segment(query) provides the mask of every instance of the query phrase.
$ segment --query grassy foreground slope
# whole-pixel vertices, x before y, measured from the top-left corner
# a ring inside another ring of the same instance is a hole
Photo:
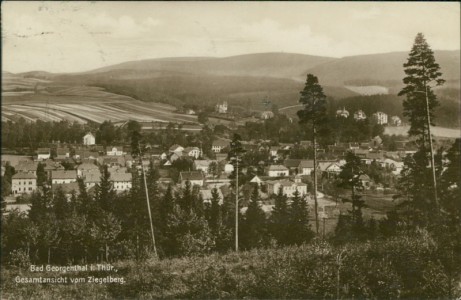
[[[131,261],[115,263],[118,273],[80,273],[74,276],[124,276],[126,284],[84,284],[52,285],[18,284],[14,283],[14,276],[50,276],[43,273],[31,273],[27,271],[10,268],[1,270],[2,280],[1,286],[3,298],[26,299],[104,299],[111,298],[150,299],[163,298],[208,299],[229,298],[236,299],[251,298],[274,299],[290,298],[305,299],[370,298],[374,299],[381,298],[392,299],[403,298],[424,299],[449,298],[449,279],[456,284],[451,286],[451,297],[461,296],[461,280],[449,276],[458,273],[460,266],[454,266],[444,261],[443,251],[425,231],[395,237],[384,241],[374,241],[335,247],[324,241],[317,240],[308,245],[275,249],[260,250],[222,255],[214,254],[209,256],[174,259],[167,259],[159,261],[149,260],[141,262]],[[52,276],[60,276],[56,272]]]

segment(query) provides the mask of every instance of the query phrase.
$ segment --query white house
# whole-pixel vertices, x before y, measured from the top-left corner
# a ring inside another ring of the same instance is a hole
[[[205,176],[208,176],[209,167],[213,162],[217,164],[217,161],[215,160],[194,160],[194,169],[198,171],[202,171]]]
[[[365,113],[361,110],[359,110],[354,113],[354,119],[357,121],[361,120],[365,120],[367,118]]]
[[[169,148],[169,152],[174,153],[182,153],[182,152],[184,149],[185,148],[177,144],[175,144],[173,145]]]
[[[121,146],[110,146],[106,147],[106,155],[111,156],[121,156],[127,154],[127,153],[123,151],[123,147]]]
[[[337,110],[336,113],[336,117],[340,117],[347,118],[349,117],[349,113],[343,106],[343,109]]]
[[[185,147],[183,151],[183,155],[190,156],[190,157],[194,157],[196,160],[199,156],[200,158],[201,153],[200,149],[197,147]]]
[[[273,177],[288,176],[289,174],[289,169],[282,165],[271,165],[267,167],[267,174],[269,177]]]
[[[301,161],[298,167],[298,174],[301,175],[311,175],[314,169],[314,164],[313,160],[301,160]]]
[[[77,171],[75,170],[55,170],[57,171],[52,171],[51,176],[52,184],[58,184],[76,182],[77,180]]]
[[[261,178],[256,175],[250,180],[251,183],[255,183],[260,184],[264,182]]]
[[[32,173],[27,173],[21,172],[12,176],[12,191],[14,195],[20,195],[26,193],[31,193],[36,190],[37,186],[37,179],[36,175]]]
[[[265,120],[270,119],[274,117],[274,113],[271,111],[263,111],[260,116],[261,119]]]
[[[402,121],[401,121],[400,117],[396,116],[392,116],[391,119],[391,124],[395,126],[401,126]]]
[[[201,187],[204,185],[204,176],[202,172],[200,171],[187,171],[183,172],[180,172],[180,177],[181,185],[183,188],[188,180],[190,182],[192,186],[197,185]]]
[[[220,153],[224,148],[229,147],[230,143],[229,141],[219,139],[214,141],[213,140],[212,147],[212,151],[215,153]]]
[[[216,106],[216,112],[217,112],[221,114],[226,114],[228,110],[228,105],[227,101],[223,101],[222,103],[218,103]]]
[[[300,196],[308,194],[307,193],[307,184],[300,182],[295,182],[288,180],[278,180],[274,181],[267,181],[267,189],[269,194],[277,194],[279,191],[280,187],[282,187],[282,193],[288,197],[292,197],[296,190],[299,192]]]
[[[224,166],[224,173],[229,174],[233,172],[234,170],[234,166],[230,163],[226,163]]]
[[[45,160],[50,158],[51,152],[50,148],[38,148],[37,151],[37,160],[40,161]]]
[[[95,145],[95,138],[93,134],[89,132],[89,133],[86,134],[83,138],[83,144],[86,145]]]
[[[118,192],[130,190],[132,187],[132,174],[130,173],[123,173],[115,172],[110,174],[110,180],[113,184],[113,186],[114,190]]]
[[[387,124],[388,122],[388,115],[382,112],[377,112],[373,114],[373,119],[377,124],[382,125]]]

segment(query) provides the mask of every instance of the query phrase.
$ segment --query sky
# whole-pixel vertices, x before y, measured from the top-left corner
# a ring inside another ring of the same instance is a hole
[[[80,72],[127,61],[167,57],[205,56],[222,57],[249,53],[272,52],[283,52],[336,57],[410,50],[417,32],[422,32],[433,50],[460,50],[460,3],[456,2],[209,2],[92,2],[2,1],[2,70],[15,73],[36,70],[55,72]]]

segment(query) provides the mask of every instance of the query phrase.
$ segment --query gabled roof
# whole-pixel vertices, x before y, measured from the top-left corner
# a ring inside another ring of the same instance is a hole
[[[32,172],[36,171],[38,166],[38,163],[36,162],[21,162],[15,169],[19,171]]]
[[[179,148],[183,148],[183,149],[185,148],[177,144],[175,144],[173,145],[169,148],[169,151],[173,152]]]
[[[77,170],[99,170],[98,166],[94,165],[96,164],[86,163],[82,163],[84,164],[81,164],[77,166]]]
[[[183,181],[190,180],[188,181],[197,180],[202,180],[204,179],[203,174],[201,171],[183,171],[185,172],[180,172],[180,177],[181,181]]]
[[[37,154],[50,154],[50,148],[38,148],[37,150]]]
[[[188,153],[195,150],[195,151],[199,151],[201,150],[197,147],[187,147],[185,148],[184,148],[183,152]]]
[[[194,164],[196,168],[201,167],[207,167],[207,169],[212,162],[216,162],[217,164],[217,161],[215,160],[194,160]]]
[[[217,147],[226,147],[230,145],[230,141],[226,140],[218,139],[212,142],[212,146]]]
[[[314,168],[314,164],[313,160],[301,160],[300,165],[299,163],[299,168]]]
[[[300,165],[301,159],[285,159],[283,164],[288,168],[296,168]]]
[[[63,190],[64,194],[69,194],[73,192],[71,191],[79,192],[79,186],[77,182],[72,182],[72,183],[54,184],[52,186],[52,191],[54,192],[59,189],[61,188]]]
[[[12,179],[34,179],[38,178],[32,173],[31,173],[20,172],[12,176]]]
[[[77,179],[77,172],[74,170],[53,170],[52,173],[51,178],[54,179]]]
[[[121,173],[115,172],[110,174],[110,181],[119,182],[131,182],[132,180],[132,174],[130,173]]]
[[[271,165],[269,166],[268,167],[268,171],[288,171],[287,167],[286,167],[282,165]]]

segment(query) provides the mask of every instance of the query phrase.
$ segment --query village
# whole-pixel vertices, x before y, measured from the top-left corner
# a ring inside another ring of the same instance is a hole
[[[201,198],[205,202],[209,202],[212,196],[212,189],[217,188],[221,200],[230,193],[232,180],[229,178],[235,168],[228,154],[231,140],[229,135],[215,136],[210,149],[203,149],[202,145],[174,144],[165,149],[158,145],[144,144],[142,156],[134,157],[131,145],[123,144],[102,145],[96,143],[96,136],[89,132],[81,138],[81,143],[69,143],[53,142],[47,147],[36,149],[34,156],[2,155],[2,176],[5,176],[6,168],[14,168],[14,174],[11,174],[11,192],[4,197],[4,214],[15,209],[26,212],[30,209],[29,196],[44,185],[48,185],[54,192],[61,189],[70,200],[71,195],[79,193],[79,179],[83,182],[89,194],[93,194],[101,179],[103,166],[107,166],[113,190],[119,193],[128,192],[132,187],[132,172],[148,172],[151,167],[157,168],[160,175],[158,182],[164,191],[169,185],[178,190],[186,186],[186,182],[199,189]],[[369,140],[361,142],[335,143],[324,148],[317,146],[317,152],[320,159],[317,163],[320,187],[318,194],[320,218],[332,220],[331,228],[339,213],[347,211],[348,207],[337,203],[341,196],[347,196],[335,186],[335,181],[345,162],[344,157],[348,151],[361,158],[365,171],[360,176],[364,194],[389,202],[390,197],[395,191],[395,183],[404,165],[403,159],[407,154],[415,153],[417,147],[409,140],[396,141],[393,151],[387,150],[380,135]],[[244,210],[252,186],[259,185],[263,209],[269,216],[274,204],[273,198],[280,188],[289,199],[297,190],[313,206],[312,179],[314,164],[313,159],[306,159],[306,154],[313,149],[312,141],[304,140],[293,143],[278,143],[272,140],[252,140],[242,142],[246,155],[256,156],[259,160],[241,166],[245,178],[241,178]],[[371,117],[376,124],[383,125],[388,124],[388,115],[379,111]],[[359,122],[367,118],[364,112],[360,110],[353,114],[354,121]],[[377,211],[370,208],[367,215],[379,218],[385,216],[385,211]],[[344,108],[336,111],[336,118],[349,118],[349,112]],[[216,106],[217,112],[221,114],[227,114],[227,102]],[[400,119],[396,116],[391,118],[394,126],[401,125]],[[272,114],[266,113],[261,122],[274,118]],[[139,126],[144,130],[153,130],[144,126]]]

